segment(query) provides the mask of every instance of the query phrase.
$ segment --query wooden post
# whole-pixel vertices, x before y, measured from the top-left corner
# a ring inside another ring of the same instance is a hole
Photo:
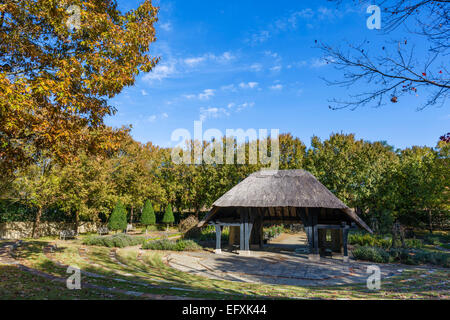
[[[317,226],[318,222],[318,213],[314,213],[312,219],[313,217],[313,226],[314,250],[314,254],[318,255],[319,253],[318,236],[318,230]]]
[[[347,244],[349,228],[346,224],[343,228],[343,250],[344,256],[343,258],[344,262],[348,262],[348,249]]]
[[[240,214],[240,251],[244,251],[245,249],[245,233],[244,216],[244,212],[243,210],[239,210]]]
[[[247,255],[250,253],[249,248],[249,244],[250,232],[248,231],[251,231],[249,223],[249,217],[248,210],[244,209],[241,209],[241,224],[240,237],[241,235],[240,244],[240,249],[239,254]]]
[[[221,252],[221,241],[222,227],[219,225],[215,225],[216,235],[216,247],[215,252],[216,254],[220,254]]]

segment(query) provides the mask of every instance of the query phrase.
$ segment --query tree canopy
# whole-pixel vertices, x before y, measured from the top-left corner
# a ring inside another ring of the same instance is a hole
[[[2,175],[12,172],[21,165],[32,163],[33,155],[28,151],[31,145],[35,154],[45,149],[52,152],[54,159],[66,162],[82,148],[86,151],[101,150],[115,145],[118,130],[106,130],[103,124],[103,118],[114,113],[115,109],[106,101],[122,91],[124,87],[133,85],[136,77],[141,72],[148,72],[158,63],[158,58],[149,56],[149,45],[156,40],[154,24],[157,20],[157,10],[150,0],[144,0],[138,8],[125,13],[120,12],[115,1],[111,0],[100,1],[76,0],[68,2],[64,0],[32,0],[10,1],[0,0],[0,168]],[[95,134],[98,128],[102,129],[102,135]],[[81,134],[87,130],[91,134]]]

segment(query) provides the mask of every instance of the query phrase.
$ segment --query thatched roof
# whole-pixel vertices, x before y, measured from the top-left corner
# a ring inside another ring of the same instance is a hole
[[[361,227],[371,232],[370,228],[358,217],[354,211],[349,208],[321,183],[310,173],[304,170],[289,170],[267,171],[256,172],[252,174],[230,190],[213,203],[213,207],[211,211],[200,224],[201,226],[208,221],[221,210],[218,208],[229,207],[249,207],[253,208],[288,207],[321,208],[338,209],[343,212]]]

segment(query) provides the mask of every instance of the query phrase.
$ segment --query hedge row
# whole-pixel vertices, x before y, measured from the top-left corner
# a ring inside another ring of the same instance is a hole
[[[105,236],[89,236],[83,240],[83,244],[88,245],[92,245],[110,247],[115,247],[122,248],[130,246],[134,246],[142,244],[146,241],[146,237],[136,236],[131,236],[124,234],[115,234],[117,235]]]
[[[429,264],[450,268],[450,254],[437,252],[427,251],[419,249],[397,248],[392,248],[388,250],[376,247],[362,246],[358,246],[352,250],[353,257],[358,260],[364,260],[379,263],[401,263],[410,265]]]
[[[180,240],[176,241],[164,240],[157,240],[155,241],[149,241],[144,243],[142,247],[143,249],[152,250],[157,250],[180,251],[193,251],[202,249],[202,247],[200,246],[195,242],[191,240]]]

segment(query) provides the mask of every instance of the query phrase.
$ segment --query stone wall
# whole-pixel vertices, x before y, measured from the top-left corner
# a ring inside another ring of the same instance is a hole
[[[32,235],[33,226],[33,222],[8,222],[4,223],[0,223],[0,239],[15,239],[30,238]],[[61,230],[75,230],[75,223],[53,222],[42,222],[40,226],[40,236],[58,236]],[[97,224],[90,222],[86,222],[84,223],[80,223],[78,231],[80,233],[97,232]]]

